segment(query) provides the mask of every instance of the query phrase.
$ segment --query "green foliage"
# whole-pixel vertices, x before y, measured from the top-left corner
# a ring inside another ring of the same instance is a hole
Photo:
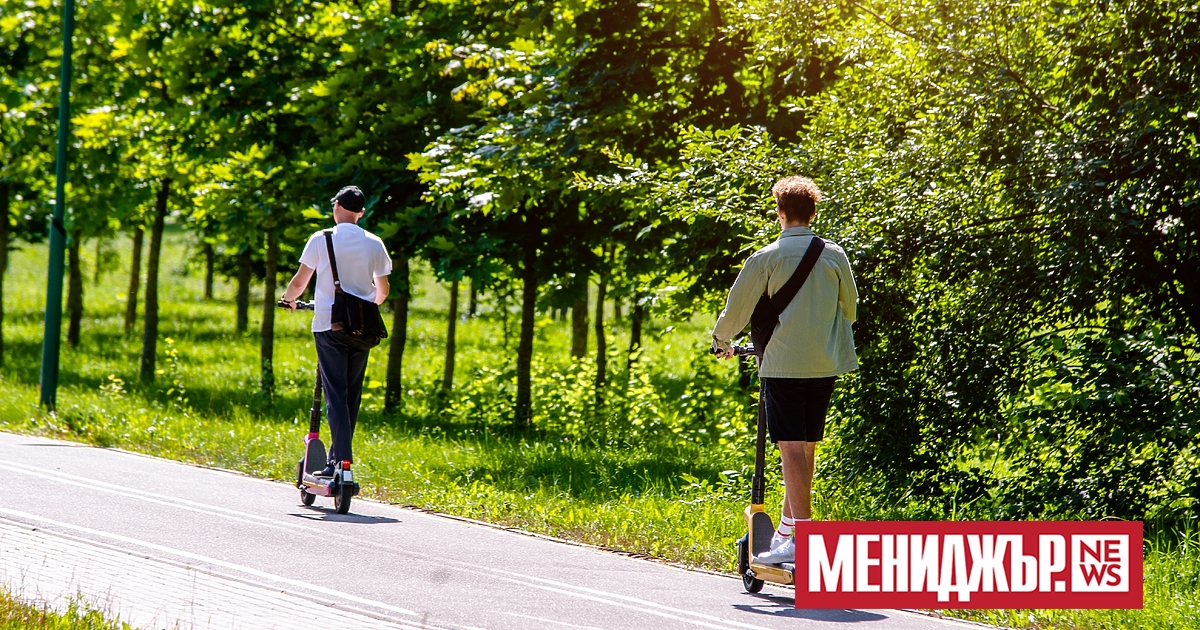
[[[102,612],[91,606],[75,601],[70,602],[65,611],[58,611],[42,606],[25,604],[6,589],[0,593],[0,630],[129,630],[128,624],[106,619]]]
[[[580,180],[585,185],[645,194],[659,207],[715,235],[698,250],[710,254],[676,257],[672,270],[694,283],[685,304],[720,300],[738,259],[772,237],[767,191],[773,177],[791,170],[813,175],[829,196],[817,215],[816,229],[848,250],[860,288],[859,377],[843,385],[844,434],[831,452],[839,477],[872,480],[876,491],[900,498],[914,488],[944,515],[966,507],[986,517],[1120,517],[1184,523],[1193,518],[1198,485],[1191,464],[1197,443],[1197,328],[1191,313],[1200,261],[1197,238],[1195,105],[1197,10],[1152,2],[1001,5],[987,0],[947,5],[911,1],[837,8],[805,3],[768,7],[747,2],[740,15],[768,17],[742,24],[766,59],[792,54],[814,92],[784,100],[808,121],[795,139],[752,128],[681,132],[680,162],[665,169],[618,151],[613,156],[623,175]],[[816,41],[779,35],[797,24],[821,31]]]

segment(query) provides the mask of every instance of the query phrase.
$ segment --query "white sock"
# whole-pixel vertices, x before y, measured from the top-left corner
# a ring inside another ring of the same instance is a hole
[[[781,514],[780,524],[776,532],[781,536],[786,537],[792,536],[794,529],[794,525],[795,519]]]

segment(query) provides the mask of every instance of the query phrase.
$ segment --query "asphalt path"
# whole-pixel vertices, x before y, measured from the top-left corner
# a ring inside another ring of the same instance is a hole
[[[61,607],[72,600],[97,607],[140,628],[434,628],[450,630],[604,629],[637,628],[736,630],[834,628],[917,630],[980,626],[903,611],[794,609],[792,590],[768,585],[760,595],[746,594],[737,578],[680,568],[592,548],[356,498],[348,515],[334,514],[331,500],[318,498],[314,507],[304,507],[292,485],[125,452],[0,432],[0,460],[7,488],[0,506],[0,581],[19,597]]]

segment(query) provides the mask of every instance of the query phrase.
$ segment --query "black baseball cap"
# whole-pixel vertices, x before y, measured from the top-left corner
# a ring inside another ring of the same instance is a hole
[[[340,203],[343,208],[352,212],[361,212],[365,205],[365,197],[361,190],[356,186],[345,186],[330,201]]]

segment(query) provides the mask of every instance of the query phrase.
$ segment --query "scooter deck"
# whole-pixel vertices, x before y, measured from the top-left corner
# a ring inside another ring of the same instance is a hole
[[[775,531],[775,527],[770,516],[763,511],[761,506],[754,505],[747,508],[745,512],[749,532],[750,558],[749,567],[753,572],[755,578],[769,582],[779,584],[789,585],[794,583],[794,563],[772,564],[763,564],[754,561],[754,556],[764,552],[769,551],[771,539]]]
[[[327,462],[327,456],[325,448],[323,444],[319,438],[314,438],[307,443],[305,458],[305,473],[310,474],[319,471],[324,468]]]
[[[794,563],[785,563],[778,565],[772,565],[762,564],[751,561],[750,568],[753,571],[756,578],[764,581],[778,584],[789,585],[794,583]]]
[[[769,515],[762,511],[757,511],[752,507],[747,509],[746,516],[748,521],[750,536],[750,554],[752,558],[759,554],[769,551],[772,537],[776,529]]]
[[[306,473],[303,478],[303,483],[306,488],[308,493],[317,496],[327,497],[332,495],[332,478],[315,478],[310,474]]]

